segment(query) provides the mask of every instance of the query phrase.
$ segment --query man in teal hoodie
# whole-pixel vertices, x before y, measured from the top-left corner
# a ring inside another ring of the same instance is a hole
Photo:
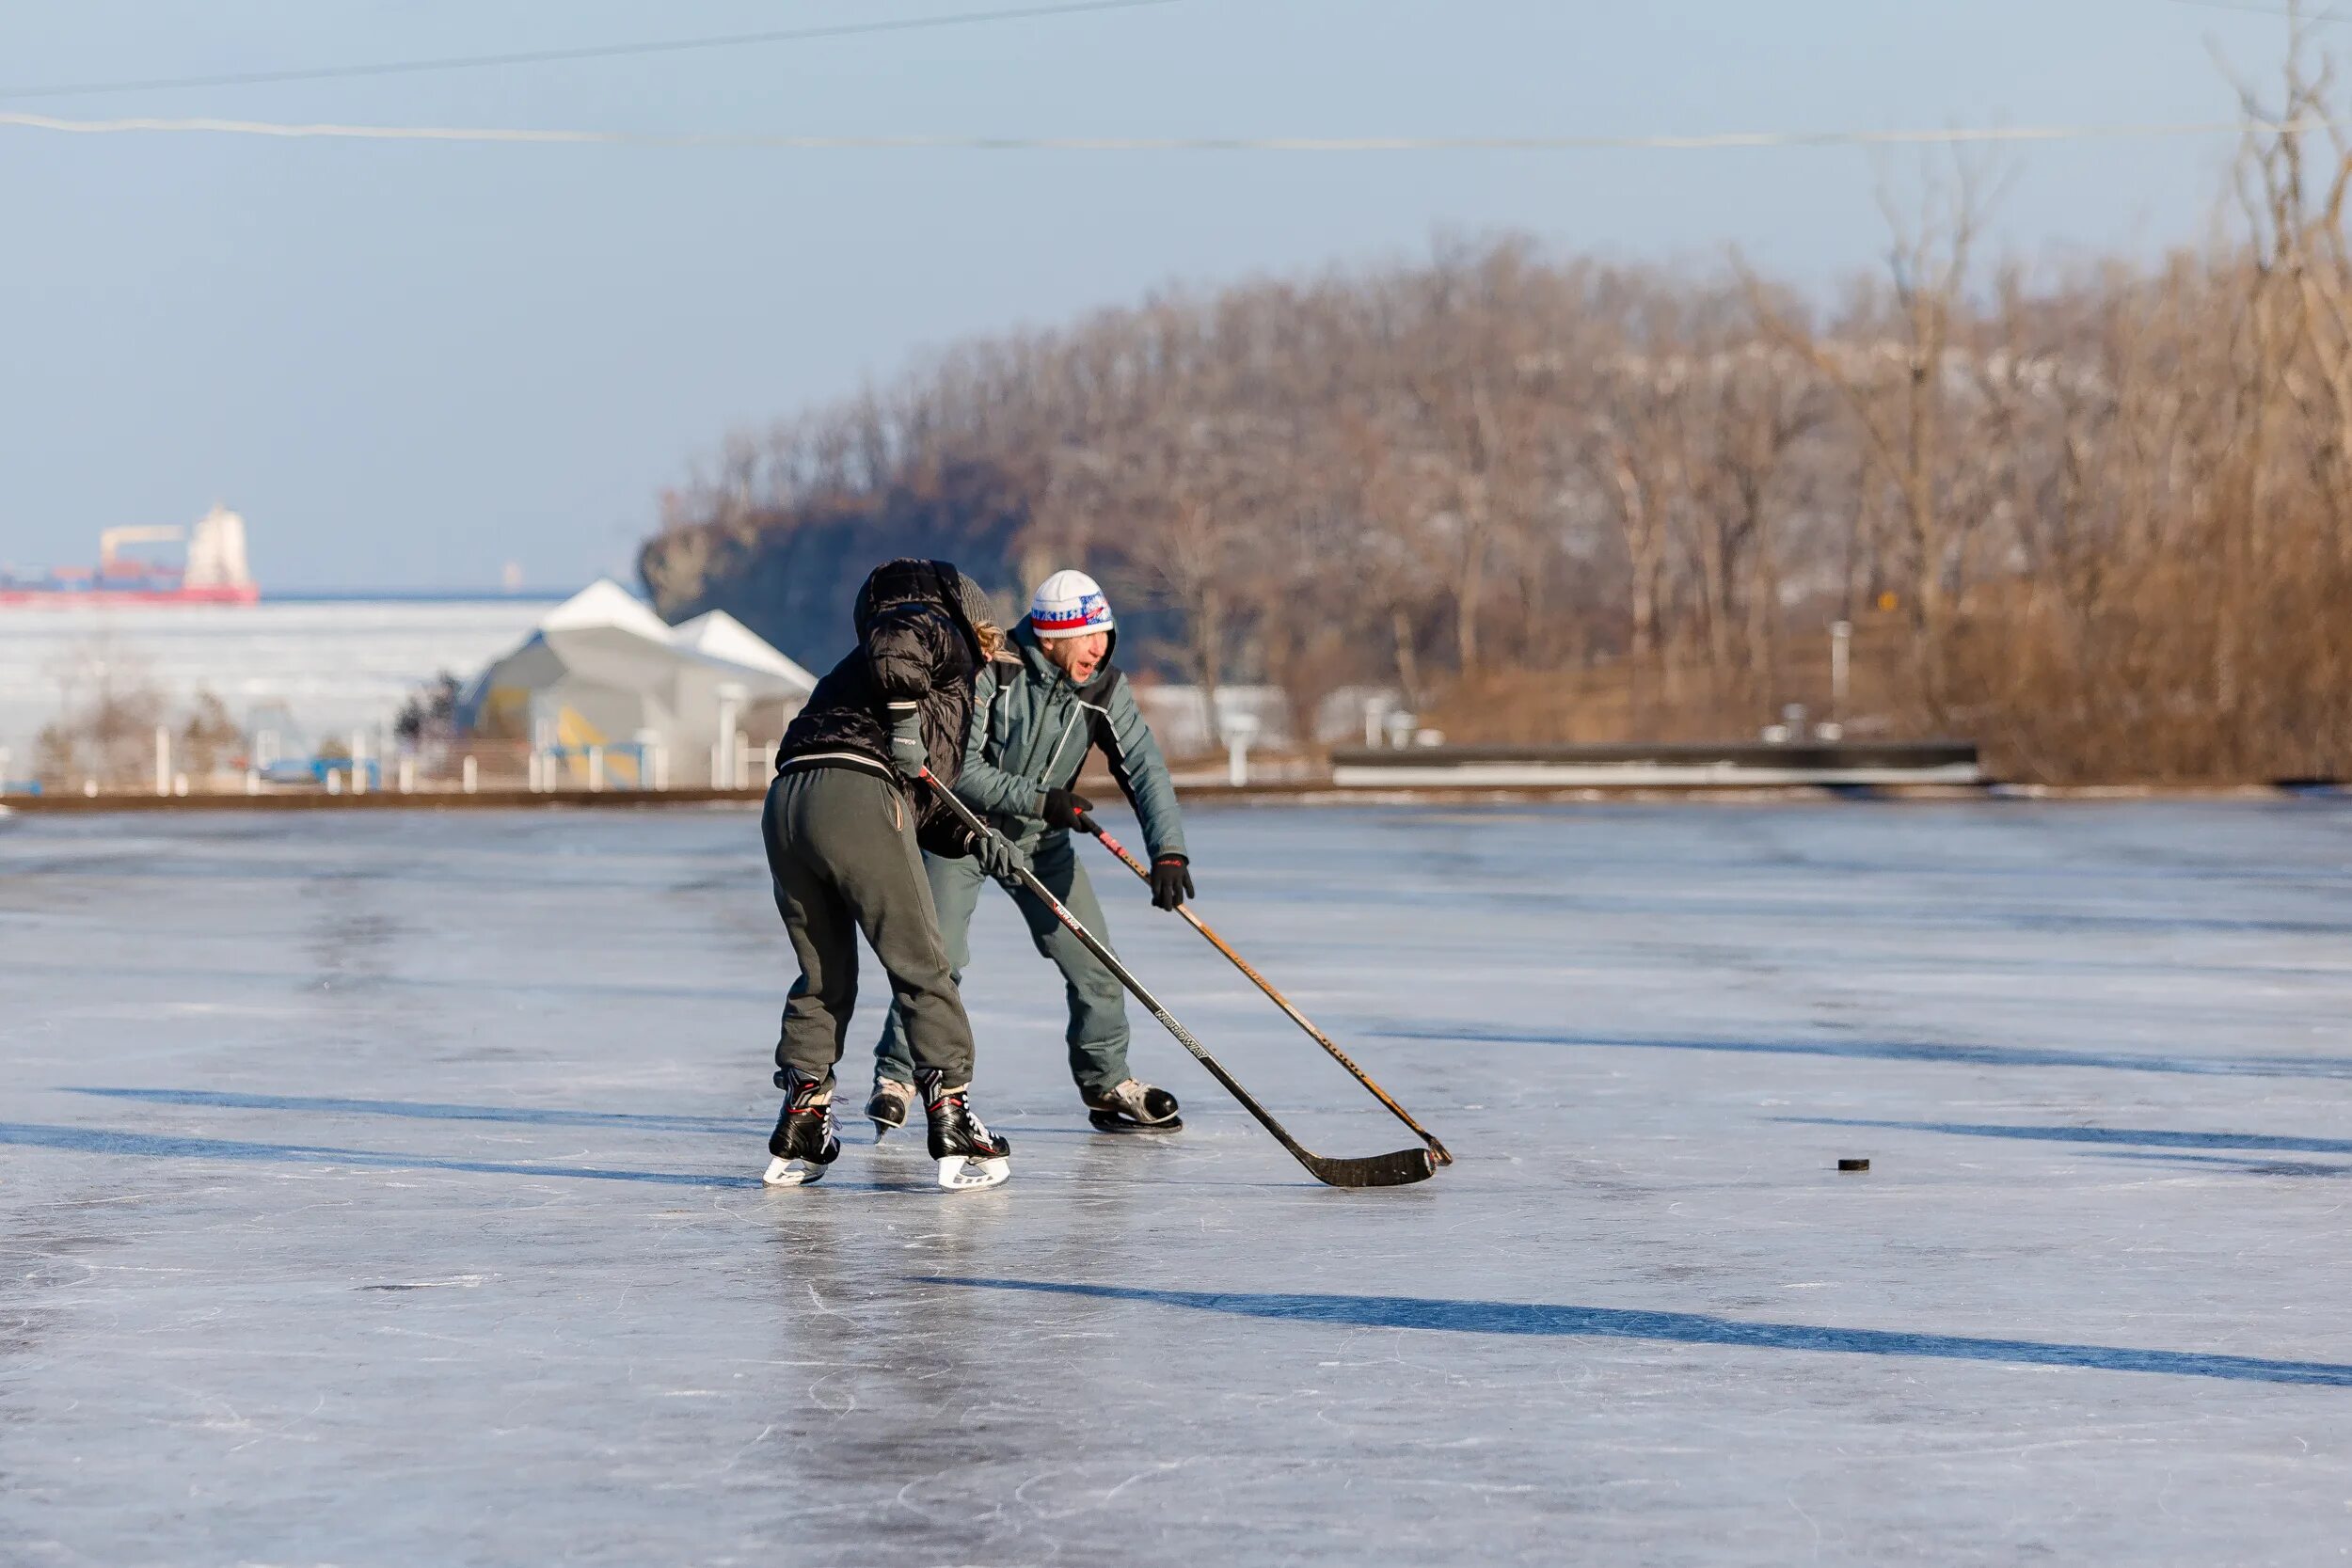
[[[1099,746],[1138,817],[1151,859],[1153,903],[1173,911],[1193,892],[1179,810],[1167,767],[1123,676],[1110,662],[1117,629],[1106,600],[1092,578],[1069,570],[1055,573],[1036,592],[1028,616],[1010,636],[1022,668],[991,664],[977,676],[962,768],[954,792],[1014,844],[1042,883],[1095,935],[1107,941],[1106,923],[1070,835],[1092,802],[1072,790],[1089,750]],[[1120,985],[1034,895],[1008,880],[1039,950],[1060,969],[1068,989],[1068,1063],[1094,1126],[1105,1132],[1170,1132],[1182,1127],[1177,1101],[1168,1090],[1139,1082],[1127,1069],[1129,1029]],[[976,860],[925,856],[925,867],[953,974],[959,978],[969,958],[969,925],[989,873]],[[879,1134],[904,1124],[914,1071],[895,1006],[877,1048],[875,1086],[866,1110]]]

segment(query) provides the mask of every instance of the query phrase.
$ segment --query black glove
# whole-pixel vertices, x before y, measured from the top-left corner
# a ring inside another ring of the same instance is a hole
[[[1164,911],[1172,911],[1181,906],[1187,897],[1196,895],[1185,857],[1170,854],[1155,860],[1149,875],[1154,907]]]
[[[1042,817],[1049,827],[1066,831],[1079,829],[1079,816],[1093,810],[1093,801],[1071,790],[1052,787],[1044,792]]]
[[[1009,839],[998,833],[987,832],[975,835],[967,834],[970,854],[991,877],[1006,881],[1016,880],[1018,872],[1031,869],[1028,858]]]

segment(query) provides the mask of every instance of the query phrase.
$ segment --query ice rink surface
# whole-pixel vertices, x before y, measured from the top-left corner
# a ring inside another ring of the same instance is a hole
[[[746,812],[20,818],[0,845],[0,1561],[56,1564],[2304,1563],[2352,1555],[2352,810],[2278,804],[1726,806],[1195,813],[1200,909],[1462,1157],[1422,1186],[1356,1194],[1317,1188],[1145,1017],[1135,1066],[1184,1097],[1187,1131],[1167,1140],[1091,1134],[1064,1074],[1059,988],[1003,901],[983,904],[970,992],[982,1046],[977,1107],[1014,1140],[1014,1180],[977,1196],[934,1191],[918,1142],[857,1128],[825,1185],[760,1190],[775,1013],[791,971]],[[1376,1153],[1411,1137],[1121,870],[1093,859],[1123,953],[1214,1052],[1321,1152]]]

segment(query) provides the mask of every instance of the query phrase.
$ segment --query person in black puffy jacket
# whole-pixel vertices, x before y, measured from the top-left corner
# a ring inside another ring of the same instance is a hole
[[[976,674],[1003,646],[985,594],[946,562],[904,558],[874,569],[861,589],[853,613],[859,644],[820,680],[784,737],[762,815],[763,840],[778,905],[802,969],[783,1012],[774,1081],[785,1096],[764,1180],[779,1187],[816,1181],[839,1153],[831,1113],[833,1076],[854,1008],[859,932],[888,972],[930,1120],[930,1142],[942,1186],[992,1186],[1009,1175],[1009,1146],[971,1114],[966,1098],[974,1063],[973,1035],[949,967],[921,862],[922,847],[951,858],[978,852],[994,866],[1009,851],[994,838],[976,844],[921,777],[926,768],[944,788],[961,774]]]

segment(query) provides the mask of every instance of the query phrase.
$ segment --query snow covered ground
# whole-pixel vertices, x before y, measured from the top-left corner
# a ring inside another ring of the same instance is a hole
[[[265,707],[283,706],[301,734],[317,739],[390,723],[406,698],[445,670],[463,680],[521,641],[555,602],[549,598],[505,600],[267,602],[255,606],[38,607],[0,610],[0,744],[26,765],[39,730],[57,718],[64,690],[103,661],[131,683],[151,683],[164,693],[177,719],[201,690],[218,696],[240,724]]]
[[[1454,1146],[1461,1164],[1417,1188],[1353,1194],[1317,1188],[1145,1019],[1136,1066],[1185,1097],[1188,1130],[1165,1141],[1090,1134],[1062,1074],[1058,988],[1004,905],[983,906],[971,992],[983,1046],[978,1107],[1014,1139],[1013,1182],[979,1196],[934,1192],[914,1143],[852,1144],[822,1187],[759,1190],[774,1013],[790,971],[745,813],[23,818],[0,838],[0,1535],[9,1562],[655,1563],[2307,1563],[2352,1557],[2352,815],[2340,803],[1901,806],[1200,813],[1194,822],[1203,912]],[[1095,861],[1124,950],[1182,1017],[1316,1149],[1373,1153],[1410,1138],[1122,872]]]

